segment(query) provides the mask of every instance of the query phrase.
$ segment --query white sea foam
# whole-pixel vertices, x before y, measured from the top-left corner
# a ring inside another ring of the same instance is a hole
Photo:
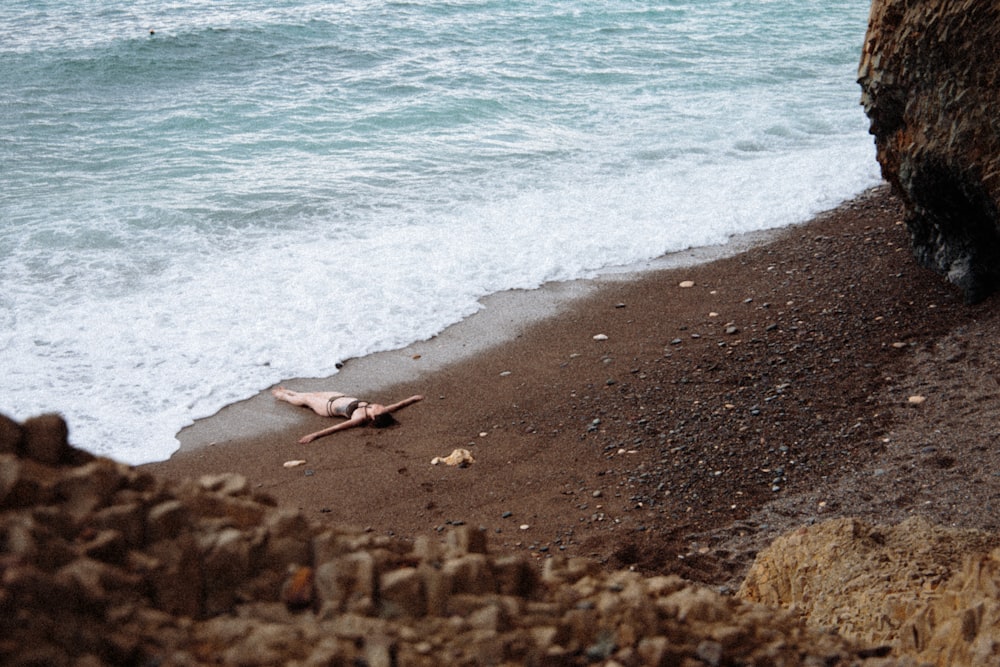
[[[854,53],[864,29],[863,9],[805,2],[740,10],[721,0],[637,11],[630,3],[575,2],[547,16],[532,3],[409,4],[388,15],[369,2],[345,3],[328,13],[325,3],[243,4],[236,15],[151,0],[110,23],[123,31],[159,15],[157,42],[107,37],[54,40],[42,16],[1,55],[12,63],[11,115],[0,131],[19,140],[1,148],[7,169],[0,174],[0,364],[0,411],[20,419],[52,409],[67,415],[74,443],[133,464],[162,459],[174,452],[180,428],[286,378],[331,376],[339,361],[424,340],[476,311],[484,294],[582,277],[694,246],[723,243],[734,234],[801,222],[878,182],[878,170],[853,81]],[[81,15],[91,30],[100,23],[100,7],[66,2],[64,19]],[[760,33],[797,58],[770,59]],[[19,13],[0,10],[0,30]]]

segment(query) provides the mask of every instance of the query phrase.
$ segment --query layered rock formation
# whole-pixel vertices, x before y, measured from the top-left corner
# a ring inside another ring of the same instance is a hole
[[[908,206],[908,223],[916,256],[921,263],[940,272],[963,291],[968,303],[980,300],[1000,287],[1000,221],[997,214],[1000,191],[1000,68],[997,56],[1000,39],[1000,4],[975,0],[913,2],[905,0],[873,0],[869,26],[859,70],[862,102],[869,117],[883,174]]]
[[[896,526],[872,526],[854,519],[839,519],[800,529],[780,538],[758,556],[739,592],[741,598],[771,605],[797,608],[814,628],[836,628],[841,635],[868,644],[891,644],[895,654],[916,657],[921,663],[939,666],[1000,664],[1000,561],[999,536],[978,531],[936,527],[917,517]]]
[[[884,657],[883,649],[866,649],[831,633],[809,629],[796,614],[723,596],[675,577],[643,577],[631,571],[601,572],[588,561],[550,558],[540,570],[536,562],[517,556],[490,556],[483,531],[461,526],[445,540],[422,538],[410,543],[363,531],[318,525],[253,493],[241,476],[221,475],[173,485],[120,464],[79,454],[65,443],[66,425],[51,415],[20,425],[0,416],[0,663],[7,665],[195,664],[252,665],[470,665],[474,664],[605,665],[911,665],[910,661]]]

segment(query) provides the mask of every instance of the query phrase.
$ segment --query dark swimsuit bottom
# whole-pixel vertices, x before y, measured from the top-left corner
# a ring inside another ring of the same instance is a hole
[[[341,395],[328,399],[327,410],[329,417],[340,417],[351,418],[355,410],[361,407],[365,407],[370,404],[366,401],[355,399],[342,408],[334,408],[333,403],[343,397]]]

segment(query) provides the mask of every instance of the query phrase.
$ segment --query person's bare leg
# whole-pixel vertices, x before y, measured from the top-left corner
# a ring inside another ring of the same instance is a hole
[[[328,402],[332,399],[343,397],[345,394],[338,392],[299,392],[287,389],[282,386],[280,386],[272,390],[272,394],[278,399],[297,406],[307,406],[319,415],[324,417],[329,415],[327,411]]]
[[[293,405],[300,406],[307,405],[306,401],[305,394],[288,389],[282,386],[275,387],[271,393],[278,399],[289,403]]]

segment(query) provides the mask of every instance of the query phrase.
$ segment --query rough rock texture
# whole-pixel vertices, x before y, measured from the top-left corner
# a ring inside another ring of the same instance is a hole
[[[998,215],[1000,184],[1000,63],[997,58],[1000,35],[1000,4],[978,0],[914,2],[910,0],[874,0],[859,70],[862,99],[877,146],[877,155],[883,174],[906,203],[909,213],[907,221],[917,259],[924,265],[944,273],[950,281],[962,289],[968,302],[979,301],[1000,286],[1000,239]]]
[[[1000,664],[1000,550],[990,551],[998,536],[978,531],[936,527],[917,517],[894,526],[872,526],[854,519],[839,519],[787,533],[759,554],[737,596],[770,605],[794,608],[804,616],[810,626],[834,628],[845,637],[868,644],[891,644],[895,654],[911,656],[936,666]]]
[[[252,493],[240,475],[219,475],[182,483],[168,483],[103,458],[80,463],[55,419],[46,417],[47,446],[39,449],[44,463],[22,446],[25,427],[2,420],[0,452],[0,663],[8,665],[130,664],[349,665],[593,664],[620,665],[913,665],[911,660],[886,657],[884,648],[865,648],[831,633],[809,629],[796,614],[726,597],[673,576],[645,577],[630,571],[602,572],[586,560],[550,558],[542,569],[523,557],[486,554],[485,532],[463,525],[445,539],[419,539],[411,543],[362,531],[324,527]]]

